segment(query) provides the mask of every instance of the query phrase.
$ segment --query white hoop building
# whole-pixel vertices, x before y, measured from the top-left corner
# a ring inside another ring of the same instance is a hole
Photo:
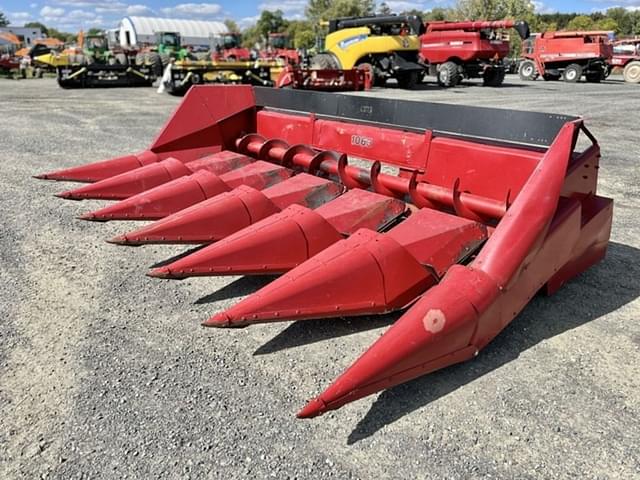
[[[176,32],[181,35],[183,45],[189,45],[208,46],[210,41],[210,37],[219,35],[229,32],[224,23],[213,21],[204,21],[173,19],[150,17],[129,16],[123,19],[120,24],[119,31],[119,40],[122,47],[131,47],[156,43],[156,32]]]

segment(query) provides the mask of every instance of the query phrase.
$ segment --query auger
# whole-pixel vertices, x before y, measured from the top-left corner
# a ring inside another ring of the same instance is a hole
[[[297,416],[311,418],[355,400],[450,365],[469,360],[502,331],[540,290],[552,294],[568,281],[604,258],[610,235],[613,201],[596,194],[600,152],[599,144],[580,118],[559,115],[243,86],[200,86],[192,88],[149,149],[141,153],[47,174],[40,178],[96,182],[63,197],[80,198],[82,192],[100,192],[101,198],[123,200],[82,217],[94,220],[158,220],[109,241],[127,246],[154,243],[208,244],[203,248],[148,273],[163,278],[220,275],[282,274],[278,278],[223,312],[217,312],[202,324],[217,327],[244,327],[258,323],[378,314],[399,310],[404,314],[326,390],[309,402]],[[576,148],[579,135],[591,145],[582,151]]]

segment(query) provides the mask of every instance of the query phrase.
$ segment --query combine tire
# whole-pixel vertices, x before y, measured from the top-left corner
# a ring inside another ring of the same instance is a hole
[[[564,70],[564,81],[572,83],[578,82],[582,76],[583,70],[581,66],[577,64],[571,64]]]
[[[506,74],[505,69],[501,68],[489,68],[484,72],[483,77],[483,85],[491,87],[497,87],[501,86],[504,80]]]
[[[536,66],[534,62],[530,60],[524,60],[520,65],[518,73],[521,79],[529,81],[535,80],[537,76]]]
[[[145,59],[144,63],[150,66],[152,71],[156,77],[162,77],[164,70],[164,65],[162,61],[161,56],[156,52],[149,52],[145,54]]]
[[[310,64],[312,69],[341,69],[337,61],[333,55],[324,53],[315,55],[311,60]]]
[[[640,61],[632,61],[626,65],[623,71],[623,77],[625,82],[632,83],[640,83]]]
[[[399,87],[403,89],[413,89],[419,83],[420,77],[421,72],[417,70],[410,70],[412,71],[399,72],[396,76]]]
[[[447,88],[451,87],[455,87],[461,80],[461,76],[456,63],[448,61],[441,65],[437,75],[438,84],[443,87]]]

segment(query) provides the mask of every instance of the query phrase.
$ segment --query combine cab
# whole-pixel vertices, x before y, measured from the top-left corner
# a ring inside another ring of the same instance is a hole
[[[301,62],[301,57],[297,50],[292,47],[290,37],[285,33],[269,33],[267,49],[260,52],[260,57],[264,59],[280,61],[287,65],[299,65]]]
[[[422,78],[424,67],[420,64],[418,56],[419,44],[418,35],[424,32],[424,26],[420,17],[405,15],[386,15],[366,17],[350,17],[334,19],[329,22],[329,33],[325,40],[325,52],[311,58],[311,68],[321,70],[347,70],[358,68],[369,70],[375,86],[383,86],[389,78],[396,78],[401,88],[413,88]]]
[[[523,80],[534,80],[540,76],[545,80],[557,80],[562,79],[567,82],[577,82],[584,76],[587,82],[599,82],[607,77],[609,70],[608,66],[613,52],[609,39],[610,32],[602,31],[561,31],[557,32],[546,32],[540,35],[533,36],[527,41],[523,42],[522,56],[524,60],[520,63],[519,74]]]
[[[240,33],[232,32],[234,33],[228,33],[216,38],[212,39],[211,44],[211,60],[215,62],[222,61],[247,61],[251,60],[251,53],[248,49],[241,46],[242,38]]]
[[[640,83],[640,38],[636,38],[634,39],[626,39],[615,42],[613,46],[613,55],[610,62],[611,67],[623,68],[623,77],[626,83]]]
[[[243,327],[260,323],[379,314],[401,309],[403,315],[338,379],[297,414],[302,418],[313,417],[358,399],[459,362],[471,360],[508,325],[539,291],[549,294],[603,258],[609,241],[613,201],[597,195],[600,148],[580,118],[559,115],[243,86],[197,86],[192,88],[147,151],[47,174],[38,178],[94,182],[58,195],[64,198],[120,200],[82,217],[93,221],[157,220],[110,240],[126,245],[169,243],[209,245],[149,272],[152,277],[169,278],[221,275],[283,274],[262,289],[203,322],[209,327]],[[357,167],[349,158],[359,158]]]
[[[502,60],[509,55],[509,37],[501,32],[502,29],[514,28],[523,40],[529,37],[529,28],[527,22],[501,21],[471,21],[467,22],[431,22],[427,24],[427,32],[420,37],[420,57],[423,62],[428,64],[429,74],[437,77],[439,85],[445,87],[454,87],[464,78],[482,78],[484,86],[500,86],[503,82],[505,74],[505,66]]]

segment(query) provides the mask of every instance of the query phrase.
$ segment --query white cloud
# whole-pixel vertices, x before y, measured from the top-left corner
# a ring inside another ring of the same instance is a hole
[[[38,4],[36,3],[32,3],[29,5],[31,9],[36,9],[38,6]]]
[[[534,6],[534,10],[536,13],[543,14],[548,14],[557,12],[557,9],[550,7],[546,5],[542,1],[536,0],[531,0],[532,5]]]
[[[63,16],[65,12],[65,10],[61,8],[57,8],[46,6],[45,6],[40,10],[40,14],[42,17],[55,19]]]
[[[129,5],[126,9],[126,14],[129,15],[140,15],[151,14],[154,12],[148,6],[139,4],[134,4],[136,5]]]
[[[266,10],[272,11],[279,10],[283,12],[284,17],[292,19],[302,19],[304,16],[304,12],[308,2],[305,0],[264,0],[258,7],[259,11]]]
[[[415,10],[427,11],[430,8],[427,6],[427,2],[414,2],[399,0],[389,0],[385,2],[390,9],[391,9],[393,13],[399,13],[404,11]]]
[[[222,8],[219,4],[211,3],[184,3],[182,4],[178,4],[173,7],[168,7],[160,9],[163,15],[170,16],[185,16],[189,17],[200,16],[206,16],[208,17],[215,16],[222,12]]]
[[[238,26],[242,29],[245,29],[252,26],[256,24],[258,19],[259,19],[259,15],[255,15],[257,16],[245,17],[237,21]]]
[[[18,22],[27,22],[32,19],[32,14],[28,12],[13,12],[7,14],[8,18],[10,19],[11,23]]]
[[[81,10],[74,10],[69,12],[65,17],[65,20],[76,20],[80,21],[85,20],[95,20],[98,16],[94,13]]]

